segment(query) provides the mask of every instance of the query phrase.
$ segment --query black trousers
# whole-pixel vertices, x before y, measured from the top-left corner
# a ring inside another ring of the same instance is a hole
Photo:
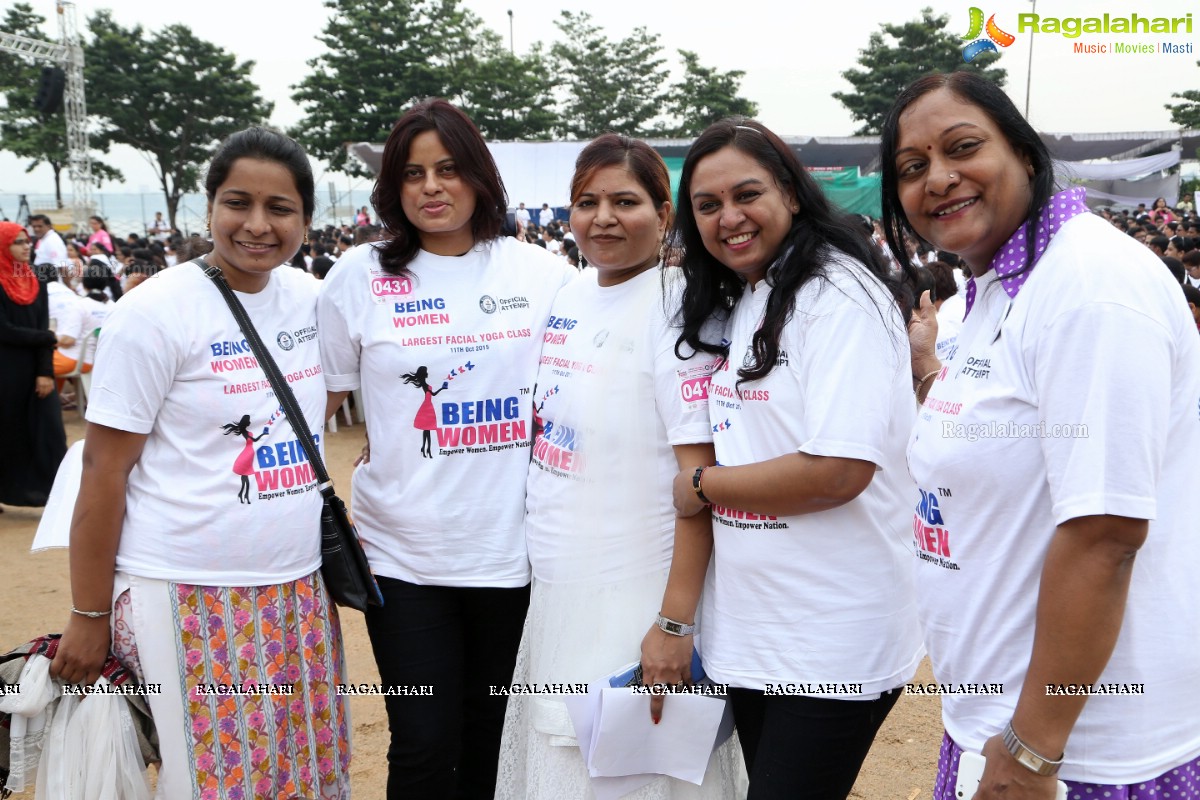
[[[877,700],[863,701],[794,696],[765,696],[764,692],[730,687],[728,694],[749,777],[749,800],[846,800],[877,732],[899,697],[901,689],[885,693]]]
[[[367,628],[383,685],[403,687],[432,686],[431,696],[385,696],[390,734],[387,800],[489,799],[494,796],[499,750],[507,697],[493,694],[490,687],[510,685],[529,599],[529,588],[470,588],[416,585],[396,579],[377,577],[386,605],[369,608],[366,615]]]

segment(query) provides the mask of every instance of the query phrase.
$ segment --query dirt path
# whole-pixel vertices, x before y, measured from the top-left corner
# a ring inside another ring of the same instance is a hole
[[[5,508],[0,517],[0,546],[4,575],[0,590],[0,653],[43,633],[61,630],[70,608],[67,559],[65,550],[31,554],[29,550],[40,516],[40,509]],[[941,731],[938,699],[926,696],[903,696],[882,729],[851,796],[865,800],[919,800],[930,797]],[[380,698],[351,697],[354,758],[352,777],[354,800],[384,800],[386,779],[387,721]],[[379,681],[361,614],[346,611],[342,616],[350,681],[357,683],[373,683]],[[362,446],[364,426],[358,424],[327,435],[326,444],[330,471],[343,496],[348,495],[350,466]],[[65,413],[69,443],[83,437],[84,426],[75,412]],[[918,673],[918,680],[931,680],[927,661]],[[33,797],[32,791],[15,797]]]

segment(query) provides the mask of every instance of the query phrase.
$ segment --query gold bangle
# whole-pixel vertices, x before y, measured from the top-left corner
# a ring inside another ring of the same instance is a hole
[[[914,393],[919,394],[921,388],[930,378],[939,374],[942,368],[940,367],[928,373],[915,382]]]

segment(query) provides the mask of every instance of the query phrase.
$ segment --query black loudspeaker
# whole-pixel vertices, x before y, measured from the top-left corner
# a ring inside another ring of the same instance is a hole
[[[42,73],[37,94],[34,101],[34,106],[37,111],[47,114],[57,113],[61,109],[66,79],[65,73],[61,68],[47,66],[42,68]]]

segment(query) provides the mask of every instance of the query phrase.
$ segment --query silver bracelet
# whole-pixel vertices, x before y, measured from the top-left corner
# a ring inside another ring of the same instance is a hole
[[[1039,775],[1046,776],[1056,775],[1063,763],[1064,755],[1060,755],[1057,759],[1051,759],[1040,755],[1024,744],[1014,731],[1010,720],[1006,725],[1002,733],[1002,739],[1005,746],[1016,761],[1027,769]]]
[[[656,620],[656,625],[663,631],[668,634],[675,636],[684,636],[691,635],[696,631],[696,624],[689,624],[669,619],[658,613]]]
[[[109,616],[112,614],[112,610],[104,611],[83,611],[72,606],[71,612],[78,615],[93,619]]]

